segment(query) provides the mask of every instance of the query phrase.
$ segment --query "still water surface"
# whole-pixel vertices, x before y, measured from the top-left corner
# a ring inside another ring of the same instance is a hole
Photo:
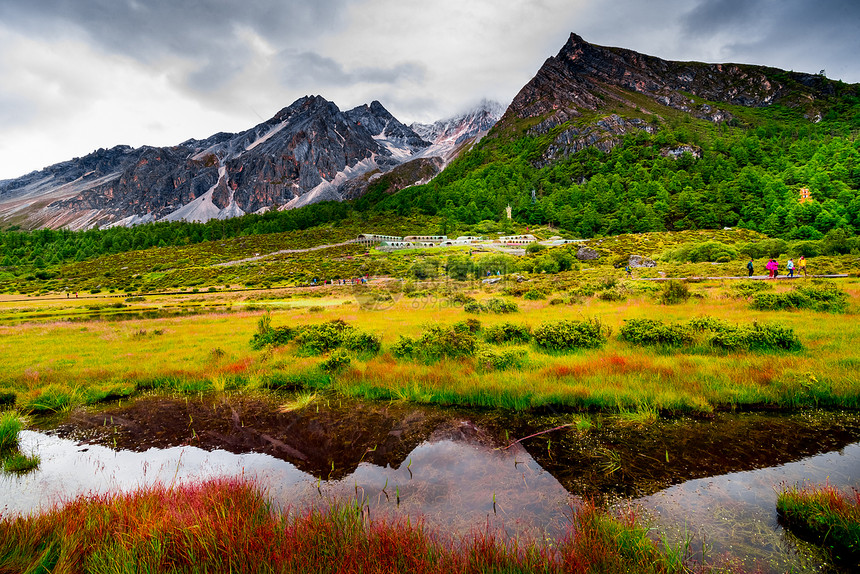
[[[852,413],[758,414],[723,414],[707,419],[672,419],[641,426],[610,417],[593,416],[588,430],[568,426],[515,443],[516,439],[571,423],[576,414],[517,415],[419,407],[401,403],[367,403],[321,397],[301,409],[285,412],[273,400],[240,395],[189,399],[148,398],[97,410],[79,410],[57,419],[38,421],[39,429],[22,432],[22,449],[41,455],[41,468],[27,475],[0,475],[0,508],[4,512],[31,512],[84,493],[130,490],[152,483],[175,483],[218,476],[245,476],[258,481],[283,508],[296,510],[337,500],[360,499],[374,515],[406,515],[444,533],[463,534],[489,528],[519,537],[552,538],[563,534],[577,500],[585,497],[621,507],[633,504],[652,520],[655,537],[663,536],[672,544],[688,544],[693,558],[713,563],[728,559],[768,572],[833,572],[813,547],[794,538],[778,524],[775,510],[776,490],[782,485],[826,482],[844,488],[860,488],[860,416]]]

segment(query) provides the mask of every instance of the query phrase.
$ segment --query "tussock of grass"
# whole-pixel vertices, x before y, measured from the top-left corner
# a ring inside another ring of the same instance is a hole
[[[17,413],[13,411],[0,412],[0,457],[4,456],[18,449],[18,434],[23,427],[23,423]]]
[[[854,490],[849,494],[842,493],[830,485],[822,486],[792,487],[783,489],[777,496],[777,511],[781,520],[788,528],[804,538],[810,539],[828,549],[835,559],[840,562],[855,564],[860,557],[860,492]]]

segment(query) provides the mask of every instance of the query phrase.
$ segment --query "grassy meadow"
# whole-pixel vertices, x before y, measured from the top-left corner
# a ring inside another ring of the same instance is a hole
[[[672,305],[660,301],[666,284],[612,277],[611,288],[587,296],[582,272],[539,277],[523,284],[511,280],[488,286],[477,283],[408,283],[378,280],[362,287],[339,286],[247,292],[179,293],[141,297],[3,297],[0,302],[0,348],[4,358],[0,394],[6,404],[25,412],[49,412],[160,389],[170,392],[199,392],[286,387],[334,391],[348,395],[450,405],[521,409],[549,407],[574,410],[710,412],[716,409],[787,409],[811,406],[845,408],[860,407],[860,324],[857,320],[858,279],[830,280],[848,295],[844,313],[808,310],[756,310],[738,281],[720,280],[684,283],[689,298]],[[635,344],[619,337],[627,322],[649,318],[670,325],[704,317],[732,326],[775,325],[792,331],[800,347],[792,350],[724,349],[699,340],[678,344]],[[379,350],[306,349],[295,341],[253,349],[251,342],[264,316],[273,328],[299,328],[339,320],[378,339]],[[520,341],[499,344],[487,341],[487,334],[506,323],[531,332],[559,320],[600,322],[606,339],[596,347],[560,350]],[[463,325],[469,320],[475,330],[469,352],[415,357],[397,356],[401,338],[417,338],[429,328]],[[509,313],[469,312],[492,300],[514,303],[518,311]],[[769,293],[789,292],[812,280],[766,282]],[[341,357],[336,369],[325,363],[336,354]],[[530,300],[528,294],[537,290],[541,297]]]
[[[732,246],[762,240],[754,231],[645,234],[592,240],[587,245],[603,254],[599,261],[576,261],[577,246],[536,250],[521,257],[480,250],[412,250],[390,254],[348,246],[281,254],[283,236],[263,245],[258,238],[241,238],[197,246],[160,248],[103,257],[32,274],[8,270],[0,278],[0,412],[0,452],[6,471],[26,471],[40,462],[16,448],[23,415],[38,417],[145,394],[272,393],[288,390],[450,406],[560,413],[608,412],[637,423],[677,414],[707,415],[718,410],[860,409],[860,282],[856,255],[810,256],[810,273],[847,273],[842,279],[739,280],[747,263]],[[655,544],[633,514],[617,516],[587,505],[574,514],[567,538],[551,542],[503,541],[488,533],[452,541],[408,523],[369,517],[358,501],[297,516],[277,511],[253,484],[218,480],[180,487],[154,487],[131,493],[78,498],[36,515],[0,519],[0,571],[116,571],[124,563],[155,571],[317,572],[323,563],[332,571],[509,572],[659,572],[732,571],[687,563],[684,549]],[[630,278],[616,265],[632,251],[656,258],[656,266],[637,269]],[[685,261],[684,247],[692,242],[702,254],[719,241],[720,261]],[[369,274],[369,283],[308,286],[312,278],[352,277]],[[497,283],[452,279],[459,265],[461,278],[491,272]],[[305,248],[326,241],[322,236],[296,244]],[[762,269],[766,258],[756,257],[756,269]]]

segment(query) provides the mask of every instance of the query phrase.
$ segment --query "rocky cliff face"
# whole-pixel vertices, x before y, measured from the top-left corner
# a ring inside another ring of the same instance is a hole
[[[425,152],[432,145],[393,117],[378,101],[344,112],[319,95],[300,98],[267,121],[239,134],[218,133],[205,140],[189,140],[171,148],[131,148],[122,146],[59,164],[14,180],[0,182],[0,216],[28,227],[63,226],[78,229],[99,225],[126,225],[158,220],[204,221],[215,218],[232,217],[274,207],[296,207],[317,201],[342,199],[345,189],[353,196],[363,188],[345,184],[370,172],[383,173]]]
[[[736,64],[708,64],[696,62],[674,62],[620,48],[610,48],[589,44],[576,34],[572,34],[557,56],[548,59],[535,76],[517,95],[501,120],[499,125],[512,126],[527,120],[531,125],[526,132],[535,135],[545,134],[559,125],[568,124],[568,128],[559,133],[538,164],[542,165],[590,146],[609,151],[625,133],[653,129],[649,122],[635,116],[650,115],[657,120],[665,110],[677,110],[698,118],[718,122],[731,120],[731,114],[720,108],[719,103],[752,107],[765,106],[778,102],[790,105],[804,106],[810,119],[816,119],[815,99],[833,92],[832,83],[826,78],[756,66]],[[631,117],[626,117],[616,110],[628,110]]]

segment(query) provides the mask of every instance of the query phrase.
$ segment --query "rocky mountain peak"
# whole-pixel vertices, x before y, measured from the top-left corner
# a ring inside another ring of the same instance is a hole
[[[768,106],[778,102],[793,106],[804,106],[810,118],[815,116],[814,101],[828,92],[829,81],[810,81],[809,75],[750,65],[671,61],[621,48],[599,46],[587,42],[578,34],[572,34],[556,56],[548,58],[537,73],[516,96],[500,122],[504,126],[514,126],[524,119],[532,120],[528,133],[543,134],[576,118],[578,126],[569,128],[560,133],[538,165],[542,165],[590,146],[609,151],[626,132],[654,129],[649,123],[641,119],[643,112],[651,115],[658,120],[671,110],[680,111],[697,118],[717,122],[729,121],[733,116],[720,103],[750,107]]]

